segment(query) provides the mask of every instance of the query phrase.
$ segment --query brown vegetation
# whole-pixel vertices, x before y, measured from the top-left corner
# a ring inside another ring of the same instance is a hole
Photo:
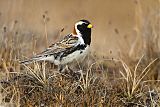
[[[60,1],[48,1],[47,3],[42,1],[38,2],[32,1],[27,2],[18,0],[10,3],[11,2],[7,1],[1,1],[0,20],[1,20],[0,25],[1,29],[0,34],[0,91],[0,106],[9,107],[25,106],[28,107],[36,106],[49,107],[71,107],[75,106],[90,107],[94,106],[99,107],[160,107],[160,84],[159,86],[160,79],[160,32],[160,12],[159,7],[160,1],[156,0],[148,0],[144,1],[134,0],[123,0],[119,1],[113,0],[114,1],[104,0],[102,4],[98,0],[93,2],[91,0],[83,1],[70,1],[66,3],[63,9],[58,6],[64,2]],[[20,65],[19,61],[36,53],[48,46],[50,43],[55,41],[71,29],[67,25],[73,24],[73,20],[76,21],[81,17],[85,17],[91,19],[95,26],[92,39],[92,50],[90,54],[83,63],[79,63],[75,64],[72,70],[66,69],[66,72],[62,73],[58,72],[56,68],[51,64],[47,62],[38,63],[34,63],[30,65]],[[83,7],[83,10],[79,10],[74,5],[76,4]],[[94,11],[93,10],[98,4],[102,6]],[[109,7],[116,10],[107,10]],[[35,12],[32,13],[31,9],[35,9]],[[59,15],[53,15],[55,11]],[[8,5],[13,6],[9,9]],[[67,14],[71,9],[71,13]],[[41,7],[44,2],[44,5],[41,9]],[[63,17],[57,17],[61,15]],[[75,11],[76,8],[78,12]]]

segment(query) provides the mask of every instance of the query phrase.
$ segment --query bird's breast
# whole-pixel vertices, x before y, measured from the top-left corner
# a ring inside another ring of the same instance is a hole
[[[84,46],[84,49],[80,49],[76,50],[73,52],[63,57],[62,57],[60,62],[62,65],[65,64],[72,62],[73,60],[82,61],[88,53],[89,51],[89,46],[88,44],[85,48]]]

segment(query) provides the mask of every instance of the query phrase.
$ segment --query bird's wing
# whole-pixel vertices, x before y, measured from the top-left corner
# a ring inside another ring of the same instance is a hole
[[[52,46],[48,46],[50,47],[48,48],[44,51],[39,54],[38,54],[32,58],[36,57],[37,59],[37,57],[46,56],[46,57],[51,55],[55,55],[60,53],[66,51],[66,49],[68,49],[74,47],[78,44],[78,37],[74,36],[71,34],[70,34],[66,36],[60,41],[51,45]]]
[[[55,57],[59,56],[69,49],[69,50],[73,48],[78,45],[78,37],[72,35],[72,34],[68,34],[70,35],[65,36],[62,40],[58,42],[53,44],[48,48],[44,51],[32,57],[31,58],[31,59],[20,62],[23,64],[28,64],[34,61],[46,60],[50,58],[51,56]]]
[[[68,34],[70,35],[65,36],[62,40],[49,46],[49,48],[48,48],[40,54],[46,54],[51,52],[52,53],[56,53],[67,49],[75,46],[78,44],[78,37],[72,35],[72,34]]]

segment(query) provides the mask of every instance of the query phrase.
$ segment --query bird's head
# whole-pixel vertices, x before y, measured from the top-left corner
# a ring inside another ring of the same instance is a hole
[[[83,36],[81,37],[85,40],[83,41],[90,45],[91,39],[91,28],[93,28],[92,24],[87,20],[83,20],[85,19],[81,20],[80,20],[76,23],[75,24],[73,34],[76,35]]]
[[[75,22],[74,31],[73,33],[76,34],[81,34],[85,32],[91,32],[91,28],[93,27],[91,23],[87,20],[82,20],[78,21],[76,24]]]

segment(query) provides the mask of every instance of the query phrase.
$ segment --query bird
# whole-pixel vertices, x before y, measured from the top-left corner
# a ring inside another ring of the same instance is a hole
[[[59,66],[59,70],[60,72],[63,68],[63,66],[68,64],[69,63],[73,62],[75,60],[80,61],[78,60],[83,60],[88,53],[90,48],[91,40],[91,28],[93,28],[93,25],[87,20],[83,19],[76,22],[73,28],[73,32],[65,36],[64,37],[64,38],[57,42],[51,45],[45,50],[38,54],[33,56],[29,59],[28,60],[20,61],[21,64],[29,64],[36,61],[36,62],[41,61],[48,61],[54,64]]]

